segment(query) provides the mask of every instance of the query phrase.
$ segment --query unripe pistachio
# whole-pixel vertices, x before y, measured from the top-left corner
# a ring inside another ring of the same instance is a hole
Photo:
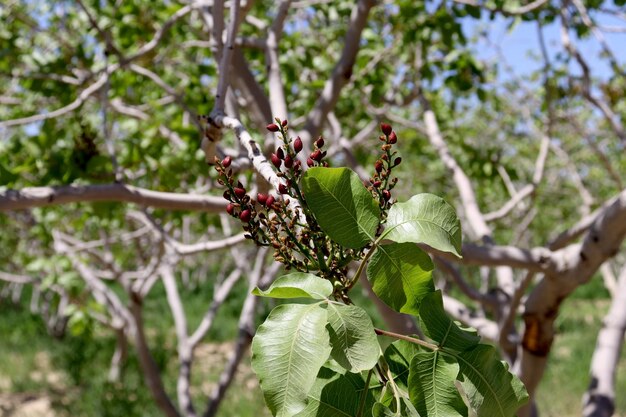
[[[239,216],[240,220],[246,223],[248,223],[251,219],[251,210],[247,209],[241,212]]]
[[[266,126],[267,130],[271,132],[278,132],[279,130],[279,128],[277,124],[271,123]]]
[[[372,185],[374,186],[372,187],[379,188],[381,186],[382,182],[379,180],[375,181],[374,181]]]
[[[381,123],[380,126],[382,132],[387,136],[389,136],[392,132],[392,126],[386,123]]]
[[[322,148],[324,145],[324,139],[321,137],[319,137],[316,141],[315,143],[318,148]]]
[[[245,196],[246,192],[245,188],[242,188],[238,187],[234,189],[235,194],[238,198],[242,198]]]
[[[274,153],[272,153],[271,157],[271,161],[273,165],[277,168],[280,168],[281,164],[282,163],[280,158]]]
[[[267,197],[266,206],[266,207],[270,208],[273,204],[275,202],[275,198],[271,195]]]
[[[288,123],[288,122],[286,119],[282,121],[281,124],[283,127],[286,127]]]
[[[397,157],[394,161],[394,166],[396,166],[400,164],[402,160],[402,158],[401,157]]]
[[[390,200],[391,196],[391,194],[389,190],[383,190],[382,193],[384,200],[386,201]]]
[[[227,156],[223,159],[222,164],[224,168],[228,168],[231,164],[232,160],[231,156]]]
[[[288,192],[288,187],[284,184],[280,183],[278,189],[281,194],[287,194]]]
[[[292,168],[293,164],[293,160],[290,155],[286,155],[284,160],[284,164],[287,169]]]
[[[300,137],[298,135],[295,140],[293,145],[294,149],[295,152],[298,153],[303,149],[303,143]]]
[[[231,203],[229,203],[226,208],[227,213],[231,215],[233,215],[235,210],[235,205]]]
[[[389,143],[391,144],[395,144],[397,141],[397,136],[395,132],[396,131],[392,131],[390,135],[389,136]]]
[[[280,147],[279,147],[276,152],[277,156],[282,160],[284,159],[284,153],[282,148]]]
[[[257,196],[257,200],[261,205],[265,205],[268,199],[268,196],[264,194],[260,193],[258,193]]]
[[[310,158],[311,159],[318,162],[323,158],[322,152],[318,149],[317,149],[311,153]]]
[[[312,167],[314,165],[314,161],[310,158],[307,158],[307,165],[308,167]]]
[[[375,168],[376,172],[381,172],[383,168],[383,162],[381,160],[377,160],[375,163]]]

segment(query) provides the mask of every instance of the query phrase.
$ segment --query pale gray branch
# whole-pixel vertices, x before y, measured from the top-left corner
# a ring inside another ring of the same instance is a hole
[[[49,187],[30,187],[19,190],[8,190],[0,192],[0,212],[7,211],[80,202],[99,202],[104,201],[133,203],[145,206],[173,210],[181,210],[211,212],[215,213],[223,211],[228,203],[221,197],[163,192],[159,192],[122,184],[99,184],[97,185],[72,185]]]

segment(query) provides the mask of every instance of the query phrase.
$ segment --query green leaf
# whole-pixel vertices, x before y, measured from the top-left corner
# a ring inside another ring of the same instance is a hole
[[[372,413],[373,417],[400,417],[404,416],[409,417],[420,417],[420,416],[415,408],[411,403],[408,398],[401,397],[400,410],[393,411],[391,408],[379,402],[375,403],[372,409]],[[395,399],[393,404],[395,406]]]
[[[389,409],[388,407],[381,403],[377,402],[378,403],[375,403],[373,407],[372,412],[373,417],[400,417],[402,413],[398,412],[395,412]]]
[[[421,301],[426,295],[434,291],[434,286],[432,278],[433,263],[428,255],[414,244],[410,243],[396,243],[385,245],[380,245],[376,250],[367,267],[367,276],[376,295],[394,310],[404,313],[418,315]]]
[[[328,328],[332,350],[331,357],[347,370],[354,373],[372,369],[376,364],[379,358],[380,348],[370,316],[359,306],[328,303]]]
[[[356,173],[346,168],[330,168],[314,167],[305,172],[302,181],[302,185],[307,203],[323,231],[334,241],[347,248],[360,249],[373,240],[379,223],[380,209],[370,192],[364,186]]]
[[[297,417],[328,417],[343,416],[350,417],[355,416],[358,410],[362,392],[365,388],[365,382],[360,375],[351,374],[343,375],[325,367],[322,367],[313,386],[308,395],[308,403],[305,409],[298,414]],[[367,417],[371,416],[371,409],[373,401],[372,395],[368,392],[366,400],[363,417]]]
[[[267,290],[262,290],[257,287],[252,291],[253,295],[276,298],[302,298],[325,299],[329,297],[333,292],[333,287],[331,282],[312,274],[299,272],[295,272],[280,277],[275,280]]]
[[[397,385],[403,389],[407,389],[411,360],[420,350],[416,344],[401,340],[397,340],[386,348],[384,355],[385,359]]]
[[[399,243],[407,242],[422,243],[441,251],[453,253],[460,258],[461,246],[461,231],[460,222],[453,207],[440,197],[431,194],[423,193],[414,196],[406,202],[393,204],[389,212],[384,237]]]
[[[440,290],[427,295],[422,301],[420,309],[420,317],[422,328],[425,334],[439,345],[440,347],[445,348],[449,351],[463,351],[471,348],[478,344],[480,338],[475,331],[470,331],[462,329],[453,322],[444,310],[442,294]]]
[[[489,345],[481,344],[472,349],[459,353],[456,357],[459,362],[461,375],[459,379],[472,407],[479,416],[510,417],[514,416],[520,406],[528,401],[528,395],[523,384],[516,376],[509,372],[507,364],[501,361],[494,347]]]
[[[276,307],[257,331],[252,343],[252,368],[258,376],[267,406],[275,416],[284,417],[292,416],[303,410],[307,404],[307,396],[315,381],[317,373],[330,355],[329,335],[326,329],[327,317],[327,310],[318,303],[309,305],[289,304]]]
[[[459,365],[454,358],[440,351],[431,351],[427,352],[421,352],[414,356],[410,364],[409,387],[409,395],[412,402],[421,416],[438,417],[460,417],[467,416],[468,410],[455,385],[455,381],[459,372]]]

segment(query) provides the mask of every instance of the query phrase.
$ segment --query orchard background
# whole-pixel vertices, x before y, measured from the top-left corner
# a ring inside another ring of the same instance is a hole
[[[349,166],[367,183],[376,159],[380,122],[390,123],[397,133],[400,163],[393,198],[402,201],[424,190],[442,197],[456,209],[464,232],[461,260],[433,250],[436,287],[443,290],[445,311],[495,345],[532,397],[518,415],[626,415],[624,398],[626,362],[619,359],[626,326],[626,260],[622,245],[626,232],[625,78],[626,9],[623,1],[544,0],[340,1],[308,0],[286,1],[9,1],[0,6],[0,342],[0,411],[10,416],[39,409],[40,415],[201,415],[240,416],[267,413],[247,352],[255,330],[276,303],[250,294],[255,286],[264,288],[284,272],[267,251],[246,240],[237,221],[229,218],[215,170],[206,163],[230,155],[235,172],[249,191],[279,194],[269,159],[278,141],[265,127],[276,117],[289,120],[290,135],[300,136],[307,153],[322,134],[331,166]],[[390,310],[364,290],[354,294],[375,318],[375,326],[403,333],[415,332],[415,322]]]

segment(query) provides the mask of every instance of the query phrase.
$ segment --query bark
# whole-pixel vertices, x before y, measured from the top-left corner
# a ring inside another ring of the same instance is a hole
[[[598,335],[596,346],[591,364],[590,385],[583,399],[583,417],[611,417],[615,410],[615,384],[617,367],[623,344],[626,330],[626,265],[620,274],[616,293],[611,305],[610,310],[603,321],[603,325]]]
[[[616,254],[626,235],[626,189],[617,196],[612,205],[604,208],[590,228],[581,244],[573,244],[552,254],[557,269],[546,272],[543,278],[530,294],[526,302],[524,317],[525,329],[522,343],[523,349],[520,371],[520,376],[532,398],[544,373],[555,334],[554,325],[561,302],[579,286],[588,282],[604,262]],[[526,417],[530,415],[530,406],[520,409],[519,417]]]

